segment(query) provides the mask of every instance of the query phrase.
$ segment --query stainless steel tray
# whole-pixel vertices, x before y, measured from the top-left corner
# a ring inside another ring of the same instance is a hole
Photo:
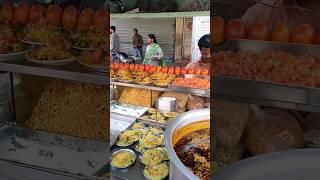
[[[244,40],[230,40],[226,42],[221,46],[220,46],[213,51],[217,51],[247,51],[251,51],[255,52],[268,51],[272,50],[275,51],[283,51],[291,53],[296,55],[307,54],[311,56],[320,57],[320,45],[306,44],[305,44],[284,43],[269,41],[248,40],[242,39]]]
[[[142,154],[135,150],[134,145],[127,147],[119,147],[115,145],[114,144],[111,148],[111,154],[112,154],[117,151],[123,149],[130,149],[136,153],[137,157],[136,161],[134,164],[127,168],[123,169],[118,169],[111,166],[110,167],[110,171],[112,176],[118,177],[122,179],[129,180],[133,179],[142,180],[146,179],[143,175],[143,170],[145,165],[141,163],[141,162],[138,157]],[[134,123],[139,122],[141,122],[138,120],[134,122],[126,129],[130,129]],[[147,124],[148,126],[153,127],[163,128],[161,126],[153,125],[154,126]],[[168,177],[164,180],[168,180],[169,179],[169,175]]]
[[[86,176],[93,176],[98,171],[102,169],[109,161],[109,144],[92,140],[88,140],[67,136],[49,133],[16,127],[6,126],[0,129],[0,159],[3,160],[49,169],[66,173],[83,175]]]
[[[143,123],[147,125],[159,127],[164,128],[167,126],[168,122],[164,122],[164,123],[159,122],[154,119],[149,118],[147,119],[141,118],[144,116],[150,114],[146,111],[143,115],[137,118],[137,121]]]
[[[208,90],[197,89],[189,88],[185,88],[177,87],[172,85],[168,85],[168,86],[169,87],[165,88],[154,86],[148,86],[136,84],[131,83],[115,82],[109,82],[111,83],[109,84],[122,86],[136,88],[147,89],[157,91],[174,91],[189,94],[193,95],[206,97],[210,97],[210,91]]]
[[[14,72],[17,73],[47,77],[76,81],[105,85],[109,85],[108,73],[97,72],[93,70],[92,71],[88,69],[77,63],[68,64],[62,67],[56,67],[36,64],[26,61],[27,60],[21,61],[11,61],[5,60],[7,61],[0,61],[0,71]]]
[[[139,117],[145,113],[148,109],[149,108],[138,106],[132,105],[120,103],[116,101],[112,101],[114,102],[110,103],[110,112],[112,113],[116,113],[116,114],[128,116],[133,117]]]
[[[32,46],[30,46],[29,49],[25,50],[21,52],[14,53],[8,54],[0,54],[0,61],[18,61],[23,60],[25,59],[25,55],[32,50]]]
[[[223,76],[215,76],[213,79],[213,95],[218,99],[234,100],[257,104],[283,108],[304,110],[305,111],[320,111],[320,88],[305,87],[278,83],[257,81],[255,80],[249,80]],[[285,51],[291,53],[299,55],[300,54],[305,54],[320,57],[320,45],[311,45],[289,44],[265,41],[245,40],[234,40],[226,42],[223,46],[216,49],[216,51],[252,51],[259,52],[267,50]]]
[[[14,180],[38,180],[42,179],[51,180],[71,180],[88,179],[88,177],[86,178],[73,175],[51,172],[50,171],[37,169],[13,163],[4,161],[0,161],[0,175],[1,179]],[[93,180],[96,178],[92,178]]]
[[[206,79],[210,80],[210,76],[208,75],[198,75],[190,74],[186,74],[185,73],[184,78],[197,78]]]
[[[210,90],[204,89],[199,89],[191,88],[181,87],[173,85],[169,85],[168,88],[178,92],[189,94],[200,96],[206,97],[210,97]]]
[[[138,118],[137,121],[143,123],[147,125],[159,127],[164,128],[167,126],[167,122],[166,124],[162,123],[160,123],[152,119],[147,119],[149,120]]]
[[[110,130],[110,146],[112,146],[116,143],[117,139],[121,132],[125,130],[132,125],[136,118],[127,116],[119,115],[120,114],[111,113],[110,118],[110,125],[111,123]]]

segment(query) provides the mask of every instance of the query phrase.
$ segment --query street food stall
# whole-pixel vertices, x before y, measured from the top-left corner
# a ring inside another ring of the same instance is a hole
[[[154,33],[165,54],[172,54],[173,60],[165,65],[157,66],[132,62],[128,63],[115,61],[110,64],[110,94],[112,100],[110,104],[110,134],[111,157],[110,168],[111,175],[123,179],[210,179],[210,136],[209,132],[210,126],[210,82],[209,69],[187,69],[185,59],[191,58],[192,32],[192,21],[195,16],[209,16],[209,11],[197,12],[149,13],[123,14],[112,14],[110,26],[117,26],[117,33],[120,38],[120,49],[124,51],[132,46],[130,41],[132,29],[137,28],[145,37],[147,33]],[[210,33],[209,22],[205,30]],[[189,153],[189,158],[184,157]]]
[[[94,8],[76,7],[70,4],[63,8],[57,1],[46,4],[34,3],[29,5],[26,0],[14,4],[10,1],[5,1],[0,4],[0,63],[2,96],[1,101],[0,150],[1,176],[18,179],[103,179],[103,175],[107,175],[108,171],[109,151],[109,100],[109,92],[107,75],[108,57],[108,34],[105,29],[109,27],[109,12],[101,6]]]
[[[246,179],[290,179],[319,177],[319,169],[315,164],[309,163],[308,158],[313,158],[318,162],[320,129],[318,115],[320,108],[318,100],[319,86],[318,82],[319,62],[319,42],[316,34],[319,30],[318,16],[311,11],[295,1],[282,2],[276,1],[271,5],[266,1],[252,2],[247,10],[240,1],[217,2],[215,14],[211,22],[214,51],[213,79],[214,87],[213,92],[215,99],[212,105],[216,121],[214,132],[214,154],[215,167],[214,171],[216,179],[233,179],[240,176]],[[276,174],[258,167],[259,165],[278,169]],[[235,14],[224,14],[229,7],[236,8]],[[295,178],[289,176],[295,171]],[[300,158],[299,163],[293,161]],[[300,166],[308,164],[307,168]]]

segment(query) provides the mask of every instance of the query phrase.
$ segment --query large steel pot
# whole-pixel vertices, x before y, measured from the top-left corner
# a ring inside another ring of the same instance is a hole
[[[174,120],[169,123],[165,131],[165,145],[167,149],[168,153],[170,157],[170,180],[177,180],[175,179],[184,180],[198,180],[200,179],[182,163],[176,154],[173,146],[174,146],[172,142],[175,136],[175,133],[180,129],[190,124],[203,121],[206,120],[210,121],[210,109],[202,109],[198,110],[190,111],[179,116]]]
[[[225,167],[216,173],[213,177],[213,179],[234,180],[295,180],[319,180],[320,174],[320,148],[315,148],[313,149],[300,149],[285,151],[270,153],[256,156],[242,160]]]

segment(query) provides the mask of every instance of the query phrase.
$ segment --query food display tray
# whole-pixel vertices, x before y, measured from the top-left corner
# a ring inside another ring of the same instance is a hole
[[[186,74],[182,77],[187,78],[197,78],[206,79],[210,80],[210,76],[208,75],[200,75],[190,74]]]
[[[150,86],[141,85],[132,83],[127,83],[111,81],[110,84],[115,85],[123,86],[127,87],[136,88],[146,89],[156,91],[161,91],[165,92],[174,91],[188,94],[205,97],[210,97],[210,90],[197,89],[191,88],[187,88],[179,87],[171,85],[167,85],[169,86],[165,88],[164,87]]]
[[[24,51],[15,53],[7,54],[0,54],[0,61],[18,61],[23,60],[25,59],[25,55],[32,50],[32,47],[30,47],[30,48]]]
[[[213,76],[213,95],[218,99],[232,100],[255,104],[256,104],[281,108],[320,112],[320,88],[307,87],[270,82],[264,82],[255,80],[241,79],[233,77],[221,76]],[[297,55],[306,54],[317,57],[320,57],[320,45],[311,45],[289,44],[265,41],[245,40],[233,40],[227,42],[223,45],[214,51],[252,51],[257,52],[273,50],[274,51],[283,51]]]
[[[86,176],[94,176],[95,173],[104,169],[109,160],[109,144],[102,142],[61,135],[17,127],[3,126],[0,130],[0,160],[3,160],[32,166],[44,169],[48,169],[61,172]]]
[[[137,152],[133,146],[125,147],[119,147],[115,145],[114,145],[112,146],[111,147],[111,155],[115,152],[122,149],[129,149],[135,152],[137,156],[136,160],[134,164],[127,168],[121,169],[115,168],[111,166],[110,165],[110,169],[111,175],[119,178],[127,180],[136,179],[142,180],[146,179],[143,175],[143,170],[145,165],[142,163],[141,162],[139,156],[142,154],[138,152]],[[134,123],[142,121],[137,120],[133,122],[126,130],[130,129]],[[152,127],[156,127],[164,129],[160,126],[146,124]],[[169,180],[169,175],[168,177],[164,180]]]
[[[121,132],[125,130],[132,125],[136,118],[127,116],[119,115],[120,114],[111,113],[110,118],[110,124],[112,124],[112,126],[110,126],[110,146],[112,146],[116,143],[117,139]]]
[[[52,171],[36,169],[31,167],[29,167],[19,164],[4,161],[0,161],[0,175],[1,179],[14,180],[40,180],[44,179],[49,180],[72,180],[87,179],[89,178],[80,177],[75,175],[65,174],[57,172],[52,172]],[[98,180],[102,179],[100,178],[90,178],[93,180],[97,179]]]
[[[11,61],[5,60],[7,61],[0,61],[0,71],[5,71],[24,74],[33,75],[44,77],[48,77],[68,80],[99,84],[104,85],[109,85],[108,73],[97,72],[93,70],[92,71],[75,62],[61,67],[43,65],[32,63],[26,60],[22,61]]]
[[[136,106],[127,104],[120,103],[116,101],[112,101],[114,102],[110,103],[110,111],[111,113],[115,113],[120,115],[124,115],[137,118],[144,114],[149,109],[145,107]]]
[[[147,125],[159,127],[164,128],[168,125],[166,123],[162,123],[155,121],[157,120],[149,119],[144,119],[138,118],[137,121],[143,123]]]
[[[169,85],[168,88],[175,91],[188,94],[197,95],[197,96],[210,97],[210,90],[208,89],[202,89],[190,88],[177,86],[173,85]]]
[[[164,123],[159,122],[154,119],[149,118],[147,119],[142,119],[142,117],[148,114],[150,114],[146,111],[144,114],[137,118],[137,121],[148,125],[153,126],[164,128],[166,127],[168,122]]]

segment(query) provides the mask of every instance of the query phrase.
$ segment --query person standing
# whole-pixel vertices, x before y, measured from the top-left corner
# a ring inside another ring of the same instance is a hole
[[[195,62],[190,62],[186,67],[186,69],[205,69],[210,70],[211,55],[210,46],[210,36],[211,35],[207,34],[203,36],[202,36],[198,42],[198,46],[200,50],[201,54],[201,56],[200,60],[194,61]]]
[[[116,33],[116,28],[115,26],[111,26],[110,29],[110,50],[112,54],[113,59],[118,59],[118,53],[120,50],[120,39],[118,35]]]
[[[162,66],[163,63],[162,60],[164,56],[163,52],[161,48],[157,43],[157,42],[156,38],[154,34],[149,34],[147,38],[147,44],[148,44],[146,49],[146,53],[143,62],[143,64],[153,65],[158,66]]]
[[[134,53],[134,57],[140,57],[141,62],[143,59],[143,37],[139,34],[137,29],[135,29],[137,28],[133,29],[133,34],[134,32],[133,39],[133,43]]]

